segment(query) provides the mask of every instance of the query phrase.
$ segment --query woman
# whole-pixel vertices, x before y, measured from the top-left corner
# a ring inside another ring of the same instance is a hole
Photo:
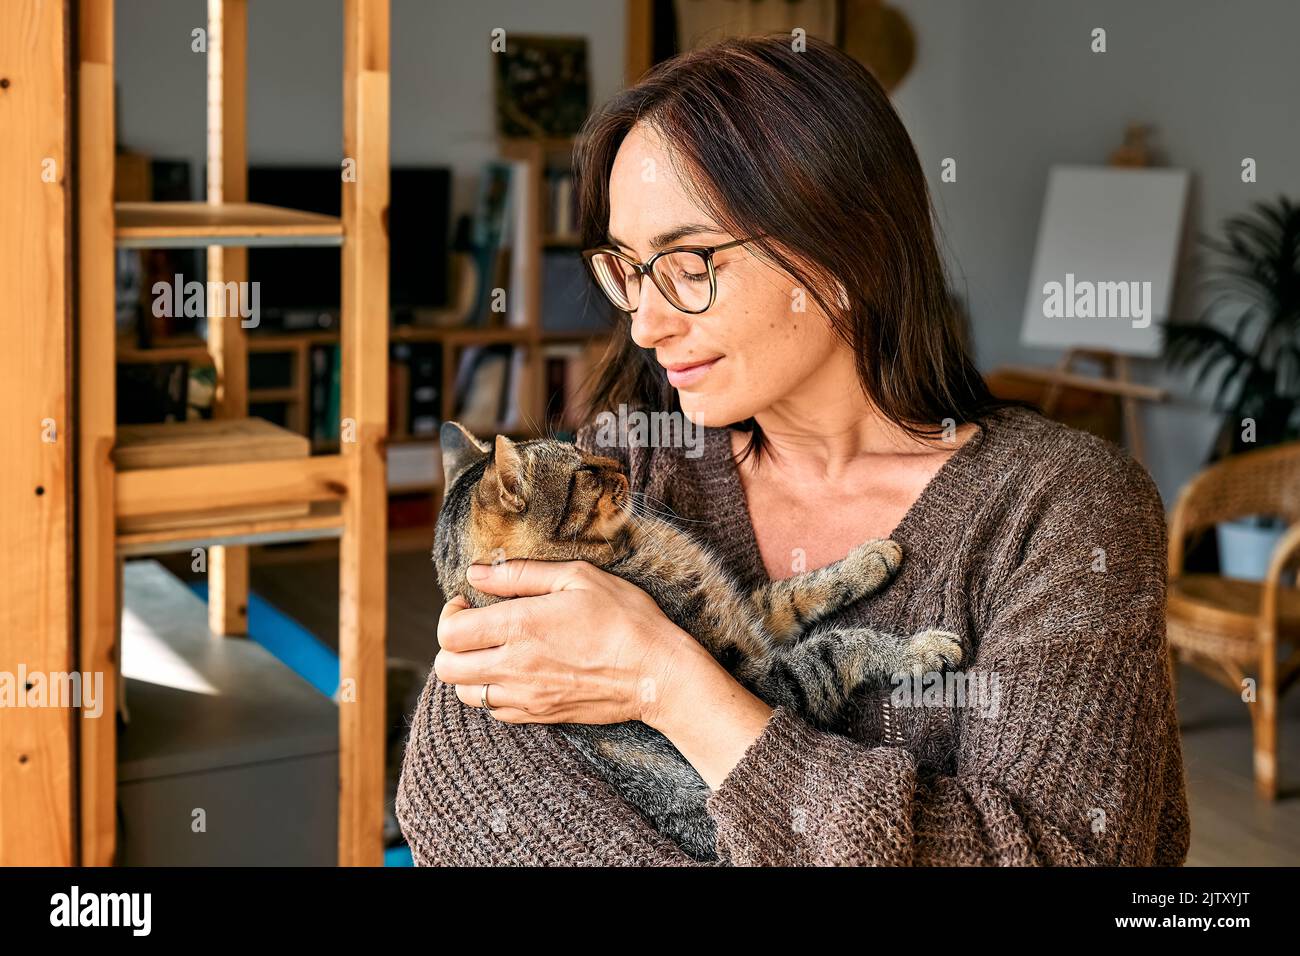
[[[992,399],[967,355],[945,284],[924,176],[903,126],[869,72],[828,45],[773,38],[734,40],[666,62],[590,120],[576,161],[587,256],[603,292],[625,313],[622,341],[599,384],[596,407],[677,410],[705,426],[703,448],[602,447],[592,427],[580,431],[580,445],[625,461],[633,487],[713,545],[739,580],[750,585],[827,565],[867,538],[892,537],[904,548],[904,567],[882,592],[845,609],[833,620],[907,634],[937,626],[962,637],[964,668],[945,684],[903,685],[870,705],[853,738],[825,731],[750,694],[636,587],[584,564],[513,561],[470,574],[476,588],[511,599],[479,610],[451,601],[440,619],[435,670],[414,717],[396,809],[418,863],[692,863],[629,808],[549,725],[641,720],[665,733],[707,782],[724,864],[1181,864],[1187,851],[1188,817],[1164,636],[1164,514],[1148,475],[1111,445]]]

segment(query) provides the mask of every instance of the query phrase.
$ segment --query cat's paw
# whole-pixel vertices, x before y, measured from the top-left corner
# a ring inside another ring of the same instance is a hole
[[[953,668],[960,664],[963,656],[960,641],[957,635],[943,630],[928,629],[910,637],[903,651],[899,671],[904,673],[925,674]]]
[[[857,580],[872,591],[879,588],[893,576],[901,565],[903,553],[901,548],[895,541],[888,539],[879,539],[866,542],[853,549],[845,559],[846,570]]]

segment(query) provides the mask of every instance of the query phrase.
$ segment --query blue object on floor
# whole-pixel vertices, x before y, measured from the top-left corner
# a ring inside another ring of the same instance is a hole
[[[333,698],[339,686],[340,669],[337,655],[313,634],[296,621],[251,592],[248,597],[249,637],[260,645],[327,697]],[[410,847],[400,846],[385,849],[383,866],[388,867],[414,867]],[[208,589],[205,581],[190,582],[191,589],[206,602]]]
[[[408,846],[401,846],[386,849],[384,853],[384,866],[389,867],[413,867],[414,865],[411,852]]]
[[[261,645],[275,657],[306,680],[327,697],[333,698],[339,687],[340,673],[338,657],[332,650],[296,621],[256,595],[250,593],[248,603],[249,637]],[[206,582],[196,581],[189,585],[206,603],[208,590]]]

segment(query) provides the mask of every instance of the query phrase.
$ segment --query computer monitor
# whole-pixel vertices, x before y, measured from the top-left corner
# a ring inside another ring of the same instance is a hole
[[[450,170],[440,167],[395,167],[391,169],[388,223],[390,244],[390,307],[396,323],[410,322],[418,310],[445,306],[448,296],[448,247],[450,227]],[[252,247],[249,251],[249,280],[259,282],[260,306],[263,323],[272,328],[328,327],[336,323],[340,305],[341,259],[337,247]],[[339,216],[343,183],[339,166],[273,166],[261,165],[249,167],[249,201]]]

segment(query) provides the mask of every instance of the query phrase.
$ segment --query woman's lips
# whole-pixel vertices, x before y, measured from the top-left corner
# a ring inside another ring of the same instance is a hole
[[[668,381],[675,388],[683,388],[698,382],[723,357],[719,357],[702,362],[691,364],[665,365]]]

